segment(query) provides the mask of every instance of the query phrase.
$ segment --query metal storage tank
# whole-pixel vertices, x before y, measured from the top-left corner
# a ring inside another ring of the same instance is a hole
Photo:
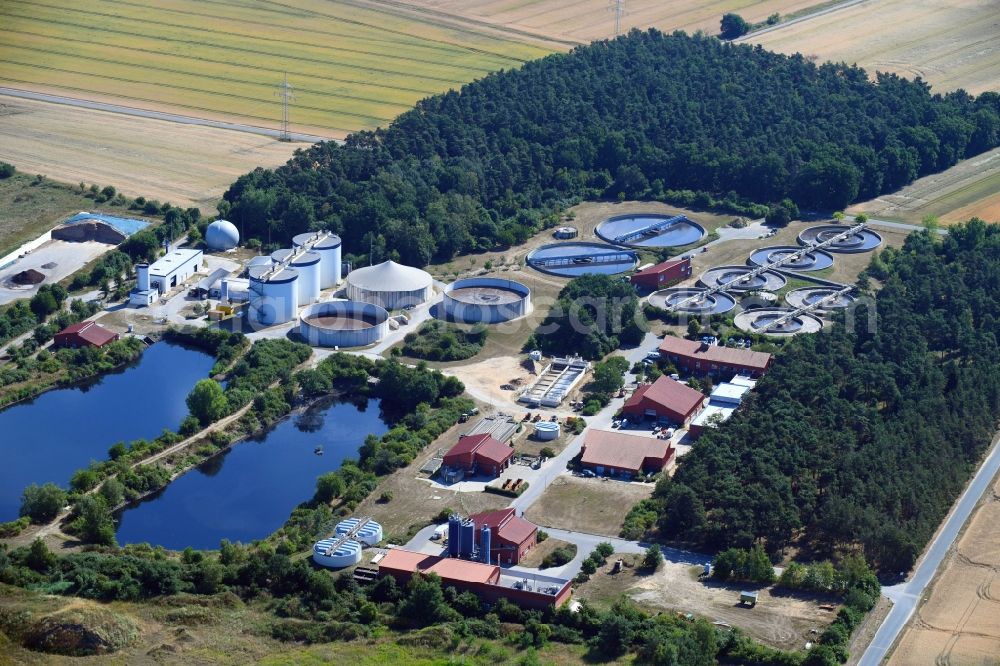
[[[449,320],[467,323],[498,323],[524,316],[530,310],[530,289],[523,284],[510,280],[498,278],[470,278],[456,281],[444,288],[441,312]]]
[[[249,292],[250,302],[249,313],[251,321],[266,325],[282,324],[293,320],[298,308],[298,289],[297,285],[298,273],[293,269],[278,266],[270,267],[258,266],[250,269]]]
[[[248,270],[254,267],[264,266],[269,267],[273,265],[273,261],[270,256],[259,255],[252,258],[247,262],[245,267]]]
[[[338,545],[340,538],[331,538],[319,541],[314,545],[312,558],[318,565],[334,568],[344,568],[358,563],[361,559],[362,549],[361,544],[351,538]]]
[[[462,523],[460,529],[461,536],[460,543],[460,557],[470,558],[473,556],[475,548],[475,523],[470,519],[465,519]]]
[[[274,264],[284,263],[292,256],[294,251],[292,249],[284,248],[272,252],[270,256]]]
[[[535,435],[537,439],[547,441],[556,439],[560,434],[561,428],[559,422],[545,421],[541,421],[535,424]]]
[[[480,540],[480,559],[485,563],[489,564],[491,559],[491,531],[489,525],[483,525],[481,529]]]
[[[208,248],[212,250],[223,251],[235,248],[239,242],[239,231],[232,223],[226,220],[216,220],[207,227],[205,234],[205,241]]]
[[[369,519],[350,518],[340,522],[335,529],[335,535],[342,535],[347,534],[358,527],[361,522],[365,521],[364,526],[355,534],[353,538],[368,546],[373,546],[382,541],[383,535],[383,530],[381,524]]]
[[[321,290],[335,287],[341,281],[342,263],[342,242],[340,237],[328,231],[302,233],[293,237],[293,246],[297,248],[305,247],[321,256],[320,281]]]
[[[292,258],[288,265],[299,273],[298,286],[298,296],[299,306],[319,301],[321,288],[321,258],[318,253],[307,251]]]
[[[458,557],[459,553],[460,536],[461,528],[461,518],[456,514],[451,514],[448,520],[448,552],[450,557]]]
[[[411,307],[426,302],[431,296],[433,279],[428,273],[417,268],[402,265],[390,260],[378,265],[356,269],[347,276],[347,297],[352,300],[378,304],[387,310]]]
[[[389,333],[389,315],[385,309],[377,305],[352,301],[337,300],[323,302],[308,306],[301,313],[299,319],[299,332],[302,338],[312,346],[327,347],[353,347],[364,346],[376,343]]]

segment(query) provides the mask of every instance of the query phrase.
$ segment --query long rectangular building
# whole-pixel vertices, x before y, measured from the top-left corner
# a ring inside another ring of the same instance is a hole
[[[764,374],[770,367],[773,355],[767,353],[707,344],[702,342],[688,340],[668,335],[663,340],[659,348],[660,353],[674,364],[680,371],[698,376],[711,375],[726,375],[741,374],[758,377]]]
[[[571,580],[533,574],[529,579],[515,573],[503,573],[498,565],[433,555],[396,548],[388,551],[378,564],[380,576],[391,575],[401,584],[405,584],[416,574],[435,574],[440,577],[443,587],[451,586],[460,591],[471,591],[487,602],[495,602],[503,598],[524,608],[539,609],[562,606],[572,596]]]
[[[629,478],[644,472],[651,473],[661,471],[670,464],[675,452],[669,440],[639,435],[593,429],[588,429],[581,452],[580,464],[585,468],[590,469],[600,476],[619,476]]]

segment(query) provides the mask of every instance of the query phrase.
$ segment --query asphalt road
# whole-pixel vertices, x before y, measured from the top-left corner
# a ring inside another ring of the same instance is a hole
[[[908,231],[916,231],[923,230],[925,227],[919,225],[915,225],[871,218],[868,219],[868,224],[872,226],[877,226]],[[945,227],[936,229],[936,233],[940,235],[947,235],[948,231]]]
[[[927,587],[933,579],[946,554],[950,551],[962,528],[1000,468],[1000,435],[994,441],[991,451],[926,550],[911,579],[903,584],[883,589],[883,593],[895,603],[860,660],[857,666],[875,666],[883,661],[916,609]]]
[[[0,95],[66,105],[76,107],[122,114],[184,124],[210,127],[256,134],[276,138],[281,136],[280,130],[244,124],[219,121],[177,114],[160,112],[133,107],[28,91],[4,87],[0,87]],[[330,138],[298,133],[289,133],[289,139],[294,142],[314,143],[331,140]]]

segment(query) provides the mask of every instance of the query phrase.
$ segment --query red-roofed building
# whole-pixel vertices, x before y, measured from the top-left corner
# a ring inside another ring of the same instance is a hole
[[[692,270],[690,259],[685,257],[681,259],[667,261],[644,269],[637,272],[630,277],[631,284],[650,290],[656,290],[665,288],[673,285],[691,276]]]
[[[474,521],[476,538],[481,547],[481,530],[484,525],[490,528],[491,535],[490,562],[513,565],[518,564],[524,556],[537,542],[537,526],[516,515],[515,509],[509,507],[504,509],[480,513],[469,517]]]
[[[772,355],[768,353],[707,344],[666,335],[659,348],[660,353],[669,360],[681,371],[699,376],[708,375],[727,375],[740,374],[758,378],[766,372],[772,361]]]
[[[452,447],[443,457],[443,466],[465,470],[466,472],[494,476],[498,476],[509,465],[514,453],[513,448],[497,440],[487,433],[461,436],[457,444]]]
[[[533,575],[529,584],[525,586],[523,573],[515,572],[511,575],[501,572],[500,566],[392,548],[388,551],[378,564],[379,575],[390,575],[403,585],[417,573],[439,575],[443,586],[451,586],[460,591],[471,591],[486,601],[494,603],[500,599],[506,599],[524,608],[543,610],[547,608],[560,606],[570,599],[572,592],[571,580],[541,575]]]
[[[631,419],[640,420],[644,418],[667,419],[671,422],[686,426],[703,407],[705,397],[702,393],[665,375],[658,378],[655,382],[638,387],[625,403],[622,412]]]
[[[583,467],[593,470],[597,475],[620,476],[632,477],[641,473],[654,473],[665,469],[671,462],[676,452],[669,441],[652,437],[619,432],[590,429],[585,436],[580,462]]]
[[[54,335],[54,346],[77,348],[89,346],[101,347],[120,338],[119,334],[113,332],[92,321],[86,321],[71,325]]]

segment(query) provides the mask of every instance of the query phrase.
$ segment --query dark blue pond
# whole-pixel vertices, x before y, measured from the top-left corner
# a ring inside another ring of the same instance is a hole
[[[215,361],[211,356],[199,351],[167,343],[157,343],[146,350],[135,364],[85,385],[46,392],[29,402],[16,404],[0,412],[0,522],[17,518],[22,490],[31,483],[54,482],[65,486],[73,472],[88,465],[92,459],[105,460],[110,447],[116,442],[155,438],[165,429],[176,429],[188,412],[184,399],[197,381],[207,376]]]
[[[371,400],[361,407],[344,401],[319,404],[287,418],[261,437],[238,443],[227,452],[184,474],[159,493],[122,512],[117,532],[120,544],[145,542],[178,550],[190,546],[197,549],[216,549],[222,539],[247,543],[267,536],[286,521],[293,508],[313,495],[316,477],[336,469],[345,458],[354,458],[367,433],[381,435],[389,429],[381,418],[378,400]],[[313,453],[316,446],[323,446],[323,456]]]

